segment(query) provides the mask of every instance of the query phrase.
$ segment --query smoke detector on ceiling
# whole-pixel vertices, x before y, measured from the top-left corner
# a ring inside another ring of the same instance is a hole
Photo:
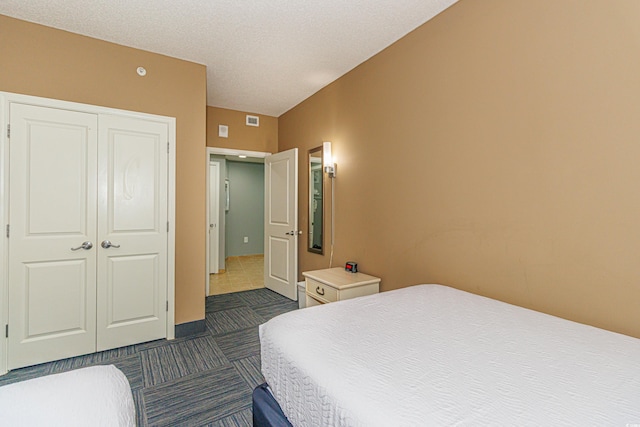
[[[246,125],[249,126],[259,127],[259,117],[257,116],[250,115],[246,115]]]

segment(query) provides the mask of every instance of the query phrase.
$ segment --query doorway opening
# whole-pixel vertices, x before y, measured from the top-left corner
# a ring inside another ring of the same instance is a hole
[[[264,158],[271,153],[216,148],[207,148],[207,257],[206,296],[264,288]]]

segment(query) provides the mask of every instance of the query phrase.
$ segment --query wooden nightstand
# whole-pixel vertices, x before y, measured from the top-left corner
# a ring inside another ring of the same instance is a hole
[[[342,267],[311,271],[302,273],[305,278],[306,285],[306,303],[307,307],[332,302],[378,293],[381,279],[376,277],[361,273],[352,273],[348,272]]]

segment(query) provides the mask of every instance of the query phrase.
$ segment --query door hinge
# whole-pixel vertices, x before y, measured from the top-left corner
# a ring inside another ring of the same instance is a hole
[[[167,153],[171,152],[170,151],[170,142],[167,142]]]
[[[10,124],[7,124],[7,138],[10,138]]]
[[[169,303],[167,299],[166,304],[166,312],[170,311],[169,310]]]
[[[8,223],[6,226],[6,237],[9,238],[10,236],[10,226]]]
[[[5,337],[8,338],[9,330],[9,326],[7,323],[5,326]]]
[[[167,223],[167,232],[169,232],[169,228],[170,224],[169,226],[169,220]]]

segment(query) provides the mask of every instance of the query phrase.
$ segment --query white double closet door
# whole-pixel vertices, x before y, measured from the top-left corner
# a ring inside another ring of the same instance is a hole
[[[167,295],[167,164],[168,124],[134,117],[91,113],[14,103],[10,105],[9,240],[9,330],[6,366],[11,369],[166,337]]]

